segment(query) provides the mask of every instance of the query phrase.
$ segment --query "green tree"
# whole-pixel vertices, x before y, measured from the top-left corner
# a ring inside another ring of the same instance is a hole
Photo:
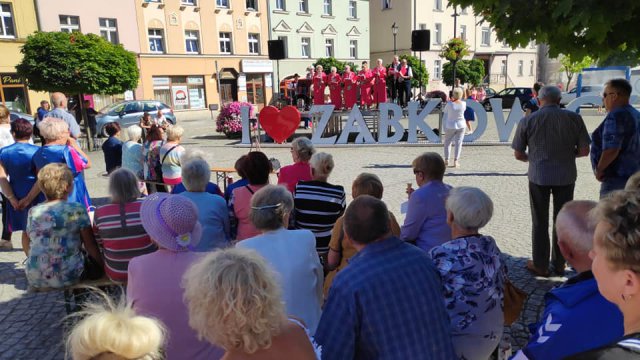
[[[485,75],[485,69],[483,61],[479,59],[473,59],[471,60],[462,60],[457,62],[456,71],[456,77],[460,79],[462,84],[470,84],[474,86],[480,86]],[[448,62],[443,65],[442,75],[444,83],[449,86],[452,86],[454,82],[453,75],[453,67],[451,62]]]
[[[498,40],[505,42],[513,47],[525,46],[531,41],[548,44],[550,56],[555,57],[562,53],[578,58],[588,55],[597,58],[606,56],[624,44],[628,50],[640,50],[640,32],[634,31],[640,23],[640,0],[619,0],[613,1],[591,0],[557,0],[553,1],[541,0],[518,1],[508,0],[450,0],[450,6],[473,7],[474,14],[488,22],[497,33]]]
[[[594,61],[590,56],[586,56],[578,60],[573,60],[570,55],[565,55],[560,58],[561,67],[560,70],[565,72],[567,78],[566,89],[568,90],[571,82],[575,74],[580,72],[584,69],[592,65]]]
[[[625,46],[624,48],[619,49],[605,57],[598,58],[598,66],[602,67],[613,66],[625,66],[634,67],[640,65],[640,49],[627,50]]]
[[[332,57],[327,58],[321,58],[317,59],[313,66],[321,65],[323,66],[323,70],[326,74],[330,74],[331,67],[335,66],[339,74],[343,73],[346,65],[350,66],[352,71],[357,72],[358,70],[357,65],[351,62],[340,61]]]
[[[126,50],[120,45],[115,45],[94,34],[54,32],[38,32],[28,36],[25,44],[22,48],[23,59],[16,67],[19,76],[24,79],[30,88],[37,91],[54,92],[58,91],[73,95],[90,94],[119,94],[137,87],[139,75],[135,54]]]

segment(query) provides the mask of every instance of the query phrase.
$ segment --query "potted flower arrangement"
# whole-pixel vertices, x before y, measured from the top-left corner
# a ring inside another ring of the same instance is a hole
[[[240,138],[242,133],[241,107],[246,106],[250,107],[249,118],[253,118],[253,105],[247,102],[240,102],[236,101],[223,105],[216,120],[216,132],[223,133],[229,138]]]

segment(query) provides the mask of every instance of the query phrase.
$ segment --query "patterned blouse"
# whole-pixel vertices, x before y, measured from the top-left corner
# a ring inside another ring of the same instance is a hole
[[[442,280],[445,305],[450,317],[452,338],[456,353],[459,359],[486,359],[496,347],[502,335],[504,318],[503,309],[504,264],[501,258],[501,253],[493,237],[480,235],[473,235],[466,237],[457,238],[435,247],[430,250],[431,257],[438,270]]]

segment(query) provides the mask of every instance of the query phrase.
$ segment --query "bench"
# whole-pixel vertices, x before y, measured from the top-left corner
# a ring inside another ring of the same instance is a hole
[[[104,275],[102,278],[95,280],[86,280],[75,284],[60,288],[36,288],[29,286],[28,293],[40,293],[58,291],[62,290],[64,297],[66,313],[69,315],[76,311],[82,301],[78,301],[74,292],[78,290],[90,290],[94,288],[116,286],[125,286],[126,283],[115,282]]]

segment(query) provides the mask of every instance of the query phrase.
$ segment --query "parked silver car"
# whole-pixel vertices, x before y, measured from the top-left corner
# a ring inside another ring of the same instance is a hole
[[[604,89],[603,85],[586,85],[581,87],[580,97],[586,96],[593,95],[601,97]],[[562,97],[560,103],[563,106],[565,106],[577,98],[577,87],[567,92],[563,92]],[[589,106],[594,107],[602,105],[603,103],[597,104],[590,103],[592,104],[586,104],[582,106]]]
[[[22,118],[27,120],[32,124],[30,125],[35,126],[34,116],[28,114],[15,111],[11,110],[10,113],[10,121],[12,122],[17,119],[20,118]]]
[[[122,128],[125,128],[138,123],[145,112],[148,112],[152,117],[156,118],[158,110],[161,110],[168,122],[175,125],[177,120],[171,108],[167,105],[159,101],[153,100],[134,100],[130,101],[124,101],[112,104],[100,110],[96,116],[96,133],[102,136],[107,136],[105,128],[105,125],[111,122],[118,122]]]

